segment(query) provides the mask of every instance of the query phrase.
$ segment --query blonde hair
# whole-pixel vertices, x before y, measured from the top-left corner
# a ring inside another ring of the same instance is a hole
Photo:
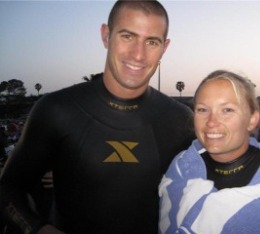
[[[211,80],[215,80],[220,79],[229,80],[232,85],[237,98],[239,103],[241,103],[244,98],[250,109],[250,113],[252,114],[256,111],[259,112],[259,106],[255,93],[255,85],[248,79],[232,72],[231,72],[224,70],[216,70],[208,75],[206,78],[204,78],[198,87],[195,93],[194,98],[194,102],[196,103],[197,96],[203,84]]]

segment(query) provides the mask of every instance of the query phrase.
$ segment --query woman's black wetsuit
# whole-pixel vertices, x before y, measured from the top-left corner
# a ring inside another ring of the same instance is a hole
[[[47,95],[40,99],[33,109],[27,122],[22,136],[11,157],[1,178],[0,210],[9,220],[13,220],[13,226],[18,226],[25,233],[35,233],[45,222],[23,202],[24,193],[30,191],[34,185],[47,169],[52,168],[54,177],[55,207],[53,224],[58,228],[69,234],[103,233],[110,234],[154,234],[158,232],[158,186],[162,176],[174,156],[180,151],[188,147],[193,139],[192,122],[192,113],[189,108],[150,87],[144,95],[134,100],[121,100],[108,93],[104,86],[101,75],[97,79],[70,87]]]

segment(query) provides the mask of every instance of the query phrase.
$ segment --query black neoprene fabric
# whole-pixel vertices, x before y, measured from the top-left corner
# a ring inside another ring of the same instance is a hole
[[[158,216],[159,212],[158,187],[162,176],[175,155],[190,145],[193,135],[191,110],[185,106],[150,87],[143,96],[133,100],[121,100],[111,95],[105,88],[102,81],[102,73],[98,78],[44,96],[35,105],[27,122],[22,136],[13,154],[7,164],[0,181],[0,209],[3,215],[13,222],[13,226],[18,227],[25,232],[33,233],[45,223],[36,213],[31,211],[22,201],[25,193],[31,191],[35,184],[48,168],[52,168],[54,176],[55,207],[53,224],[68,234],[104,233],[109,234],[158,234]]]

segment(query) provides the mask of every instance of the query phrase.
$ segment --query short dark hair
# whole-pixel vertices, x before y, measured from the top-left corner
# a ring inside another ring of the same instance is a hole
[[[118,16],[121,9],[125,7],[131,9],[140,10],[146,14],[153,14],[155,15],[164,17],[166,21],[166,22],[165,36],[164,34],[165,40],[168,34],[169,22],[168,14],[167,12],[161,3],[156,0],[118,0],[111,9],[108,20],[108,26],[110,31],[112,31],[117,17]]]

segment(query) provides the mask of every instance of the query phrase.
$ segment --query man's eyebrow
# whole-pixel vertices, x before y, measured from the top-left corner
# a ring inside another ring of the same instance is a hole
[[[132,35],[136,37],[140,36],[138,34],[133,32],[126,29],[123,29],[117,32],[120,34],[121,33],[127,33]],[[147,37],[146,41],[147,40],[156,40],[160,43],[161,43],[162,45],[163,41],[160,37],[156,37],[150,36],[152,37]]]

